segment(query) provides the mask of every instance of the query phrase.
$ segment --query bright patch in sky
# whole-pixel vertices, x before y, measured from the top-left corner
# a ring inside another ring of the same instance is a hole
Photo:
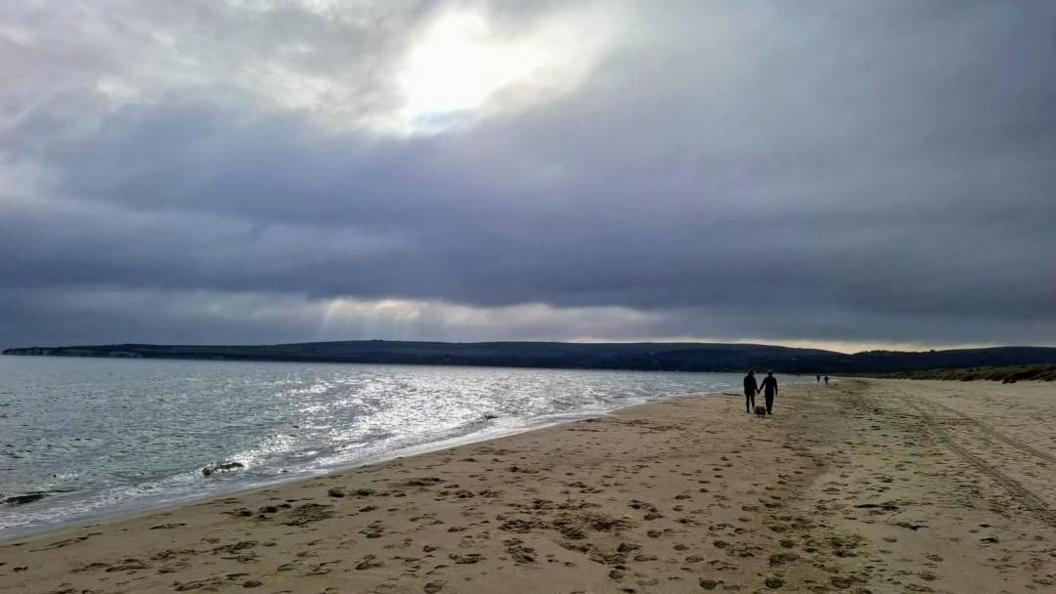
[[[410,48],[397,78],[403,101],[400,118],[405,131],[412,133],[440,132],[492,104],[499,93],[517,87],[516,102],[532,102],[569,90],[589,72],[605,45],[605,27],[589,27],[590,16],[562,14],[528,29],[514,33],[497,30],[484,12],[460,10],[444,13],[428,27],[422,37]]]

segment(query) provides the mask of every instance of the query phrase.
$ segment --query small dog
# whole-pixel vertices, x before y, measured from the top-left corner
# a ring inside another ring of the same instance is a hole
[[[754,408],[754,413],[758,416],[765,417],[767,414],[766,406],[762,405],[756,405]]]

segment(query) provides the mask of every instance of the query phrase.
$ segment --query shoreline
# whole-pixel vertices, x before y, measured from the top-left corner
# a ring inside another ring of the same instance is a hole
[[[39,525],[21,530],[16,529],[8,533],[0,533],[0,546],[11,541],[27,539],[136,518],[142,516],[225,497],[239,495],[350,471],[398,459],[422,455],[475,443],[484,443],[582,420],[610,415],[626,409],[664,400],[687,397],[705,397],[729,395],[721,392],[706,392],[694,394],[670,394],[632,403],[609,410],[547,415],[561,418],[536,420],[521,427],[495,431],[487,434],[473,433],[445,438],[438,441],[404,447],[356,462],[321,468],[313,472],[300,472],[288,477],[278,476],[269,481],[257,482],[228,490],[220,489],[185,495],[168,500],[154,499],[154,503],[144,502],[137,505],[132,503],[96,513],[79,515],[44,526]]]
[[[1043,413],[1056,396],[1054,385],[967,385],[936,382],[851,379],[832,386],[798,385],[783,388],[772,419],[745,415],[742,397],[676,397],[620,409],[610,414],[389,461],[85,527],[71,528],[0,544],[0,591],[48,594],[59,592],[210,592],[327,593],[640,592],[1009,592],[1042,591],[1056,583],[1056,484],[1050,479],[1056,435]]]

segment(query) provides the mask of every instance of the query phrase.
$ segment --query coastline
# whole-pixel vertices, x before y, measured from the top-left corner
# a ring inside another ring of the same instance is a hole
[[[0,542],[0,592],[260,591],[265,592],[535,592],[864,591],[1011,592],[1041,590],[1056,582],[1055,493],[1047,449],[1056,444],[1056,430],[1045,425],[1044,409],[1056,394],[1052,385],[971,385],[905,381],[843,380],[833,386],[797,385],[783,388],[773,418],[759,419],[745,414],[741,396],[674,397],[617,410],[605,416],[565,423],[110,521]]]
[[[231,497],[346,472],[399,459],[423,455],[467,445],[489,442],[582,420],[596,418],[615,413],[621,410],[674,398],[730,395],[718,392],[696,394],[676,394],[644,402],[634,403],[608,411],[596,412],[570,413],[559,415],[560,419],[542,419],[517,428],[495,430],[486,434],[472,433],[447,438],[433,442],[405,447],[354,463],[328,468],[321,468],[312,473],[301,473],[285,478],[276,478],[268,482],[254,483],[233,490],[210,491],[195,495],[187,495],[167,502],[142,504],[100,512],[93,515],[79,516],[56,523],[46,528],[32,527],[22,532],[16,530],[9,534],[0,534],[0,546],[12,541],[30,539],[98,525],[118,522],[216,499]]]
[[[148,510],[310,477],[445,446],[488,439],[570,419],[596,415],[673,395],[727,390],[741,381],[737,374],[612,371],[581,371],[369,365],[304,365],[51,358],[0,358],[7,394],[0,397],[3,473],[0,489],[0,541],[85,523],[114,519]],[[245,465],[235,471],[204,478],[201,469],[229,461]],[[21,505],[5,505],[4,499],[40,493],[44,498]],[[92,404],[92,414],[81,415],[84,402]]]
[[[575,421],[612,414],[624,409],[673,398],[719,396],[721,392],[703,392],[691,394],[678,393],[632,398],[616,407],[547,414],[536,418],[518,420],[524,424],[501,427],[492,427],[398,448],[352,462],[347,462],[274,477],[269,480],[235,484],[234,488],[217,487],[197,493],[163,496],[144,501],[129,501],[122,505],[92,513],[81,514],[46,525],[35,525],[0,533],[0,545],[12,541],[59,533],[93,525],[112,523],[224,497],[229,497],[344,472],[403,458],[416,456],[476,443],[482,443],[548,428]]]

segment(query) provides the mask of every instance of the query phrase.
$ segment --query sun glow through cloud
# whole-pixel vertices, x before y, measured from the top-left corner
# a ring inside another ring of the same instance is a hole
[[[503,99],[511,103],[529,103],[545,99],[570,90],[589,73],[608,44],[616,20],[609,15],[600,21],[595,14],[558,14],[523,31],[507,32],[494,24],[484,11],[462,10],[445,12],[429,25],[419,40],[409,49],[397,78],[403,101],[399,116],[403,126],[410,133],[442,132],[487,107],[500,95],[514,89],[521,91]]]
[[[405,115],[410,119],[433,113],[447,113],[477,108],[496,90],[520,78],[528,76],[544,62],[543,56],[521,48],[509,48],[497,47],[488,40],[489,26],[481,14],[464,13],[447,15],[436,22],[425,38],[411,51],[401,78],[401,86],[406,98]]]

